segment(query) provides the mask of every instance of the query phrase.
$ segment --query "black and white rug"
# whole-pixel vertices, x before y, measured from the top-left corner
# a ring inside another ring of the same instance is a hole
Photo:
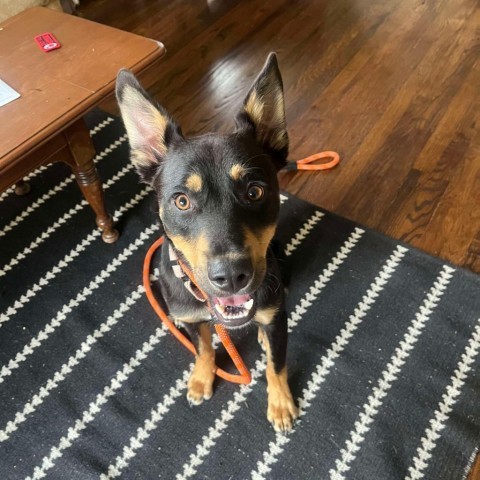
[[[56,165],[31,173],[32,194],[22,198],[5,192],[0,198],[0,479],[156,479],[361,479],[370,480],[421,479],[444,480],[465,478],[480,441],[480,279],[473,275],[289,196],[283,196],[279,235],[285,244],[292,276],[288,300],[290,334],[289,363],[290,384],[303,413],[292,434],[276,434],[266,420],[265,359],[252,332],[234,339],[253,375],[253,383],[244,387],[217,380],[213,399],[195,408],[186,401],[186,385],[193,358],[160,324],[142,292],[141,272],[144,255],[158,233],[149,191],[140,183],[128,161],[128,146],[121,122],[96,111],[88,118],[98,153],[98,168],[105,185],[107,204],[120,226],[121,236],[116,245],[103,244],[92,215],[66,166]],[[218,363],[227,362],[220,350]]]

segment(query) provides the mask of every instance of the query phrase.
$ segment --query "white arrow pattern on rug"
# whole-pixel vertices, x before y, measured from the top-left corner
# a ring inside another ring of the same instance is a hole
[[[46,341],[51,334],[68,318],[68,315],[98,289],[122,264],[125,261],[147,240],[158,231],[158,225],[155,223],[145,229],[139,236],[139,237],[128,246],[119,254],[92,280],[73,298],[60,309],[52,320],[16,355],[14,359],[11,359],[7,365],[2,366],[0,373],[0,384],[4,382],[6,377],[10,376],[14,370],[18,368],[35,350],[41,346],[42,342]],[[2,432],[0,432],[0,441],[2,441]]]
[[[102,406],[107,402],[110,397],[114,396],[116,392],[135,370],[153,349],[168,332],[166,326],[162,324],[161,327],[156,329],[155,334],[151,335],[148,342],[144,343],[142,349],[137,351],[135,356],[119,370],[109,384],[104,389],[102,393],[97,395],[95,403],[90,403],[89,409],[84,411],[79,419],[75,420],[75,426],[68,429],[67,435],[61,438],[59,444],[55,447],[51,447],[50,455],[43,457],[41,466],[34,467],[34,472],[32,477],[27,477],[26,480],[34,480],[42,478],[46,475],[46,472],[55,466],[54,461],[62,456],[64,451],[71,447],[75,440],[79,438],[81,433],[95,418],[100,411]],[[164,401],[158,404],[156,410],[152,410],[152,417],[156,419],[163,418],[163,415],[168,412],[169,408],[187,387],[187,382],[194,365],[193,361],[183,373],[181,378],[176,381],[176,385],[170,389],[170,393],[164,396]],[[146,422],[143,429],[138,429],[137,434],[141,438],[148,438],[149,434],[149,427],[150,423]],[[216,333],[213,337],[212,347],[216,348],[220,341]],[[132,447],[137,447],[140,445],[133,441]],[[123,450],[128,452],[128,446]]]
[[[61,438],[57,446],[51,448],[50,454],[43,458],[40,465],[35,467],[32,475],[25,480],[37,480],[45,477],[47,471],[55,466],[55,461],[62,456],[64,451],[67,450],[80,435],[83,430],[94,420],[96,415],[101,411],[101,407],[115,394],[135,371],[153,350],[154,348],[167,333],[166,327],[162,325],[150,337],[129,361],[125,363],[122,369],[117,372],[110,382],[101,393],[97,395],[94,402],[90,403],[89,408],[82,413],[80,418],[75,421],[74,426],[69,428],[66,435]]]
[[[340,453],[340,458],[335,461],[336,467],[329,472],[331,480],[345,480],[344,474],[350,469],[350,465],[355,459],[375,417],[378,413],[388,392],[398,378],[401,369],[412,352],[432,314],[438,305],[448,286],[455,270],[449,266],[445,265],[428,293],[399,345],[392,356],[385,370],[384,370],[368,398],[368,402],[364,405],[358,419],[354,424],[355,428],[351,431],[345,446]]]
[[[461,390],[464,385],[467,374],[471,371],[473,363],[480,350],[480,319],[478,319],[473,333],[451,378],[451,382],[447,387],[438,406],[429,422],[430,426],[428,427],[420,441],[421,445],[417,449],[416,455],[413,459],[408,471],[409,472],[404,480],[420,480],[425,477],[425,471],[432,457],[432,452],[435,448],[443,430],[456,403],[461,393]]]
[[[249,385],[241,385],[239,391],[235,392],[234,398],[227,403],[227,407],[220,414],[220,420],[216,420],[214,427],[210,427],[208,436],[205,436],[202,445],[197,445],[197,453],[191,455],[190,464],[185,465],[183,475],[189,476],[195,473],[195,467],[201,464],[209,449],[215,443],[214,439],[221,435],[222,430],[227,428],[228,422],[239,408],[246,397],[256,383],[266,366],[266,358],[264,354],[251,372],[252,380]],[[350,236],[307,293],[296,307],[289,320],[295,326],[331,278],[334,273],[345,260],[350,252],[365,232],[358,227]],[[130,439],[130,448],[124,447],[124,454],[116,458],[115,463],[108,466],[108,474],[100,476],[102,480],[118,477],[124,469],[128,467],[129,462],[143,445],[138,435]],[[154,430],[163,417],[156,414],[158,421],[151,417],[147,420],[150,431]],[[180,473],[177,477],[183,478]],[[144,436],[143,431],[139,433]]]
[[[174,387],[170,388],[169,393],[164,395],[162,402],[159,402],[153,410],[152,408],[150,417],[145,420],[143,426],[138,428],[135,436],[132,436],[129,441],[129,445],[123,447],[122,455],[116,457],[115,464],[111,464],[108,468],[107,474],[101,474],[99,479],[104,480],[115,478],[121,475],[122,470],[128,466],[128,461],[135,457],[136,453],[144,444],[143,442],[150,437],[150,433],[155,430],[158,424],[170,410],[170,407],[174,405],[176,401],[183,393],[187,389],[187,385],[194,363],[191,363],[176,382]],[[215,349],[220,341],[218,336],[215,334],[212,344]]]
[[[4,236],[11,231],[37,209],[43,205],[75,180],[75,175],[72,174],[55,186],[23,210],[21,214],[11,221],[0,230],[0,237]],[[117,140],[99,154],[94,157],[94,162],[97,162],[112,152],[119,146],[126,141],[126,135],[124,135]],[[107,189],[111,186],[128,171],[132,169],[133,165],[129,164],[103,185],[103,189]],[[80,204],[70,210],[70,215],[72,215],[88,204],[87,200],[82,200]],[[47,230],[46,238],[50,235],[53,230],[49,227]],[[62,224],[66,222],[59,220],[53,224]],[[43,238],[43,234],[42,236],[38,238]],[[0,269],[0,275],[2,272]]]
[[[44,400],[48,396],[50,392],[60,384],[79,362],[89,352],[96,342],[115,326],[128,310],[144,295],[145,291],[143,285],[139,285],[130,295],[126,297],[125,301],[111,314],[103,324],[90,335],[86,339],[72,356],[62,366],[44,386],[40,388],[39,393],[33,396],[31,400],[26,404],[21,412],[17,412],[13,421],[8,422],[4,430],[0,431],[0,442],[7,440],[12,432],[17,430],[19,424],[24,422],[28,415],[32,414],[35,410]],[[154,273],[151,277],[151,281],[158,280],[159,270],[156,268]],[[13,368],[18,368],[19,365],[15,365]],[[22,357],[22,362],[26,359]],[[9,371],[8,375],[12,374]]]
[[[84,251],[95,239],[101,235],[100,229],[95,229],[88,235],[48,272],[39,280],[24,294],[11,305],[4,313],[0,314],[0,327],[29,302],[53,279],[70,263]],[[149,186],[140,192],[132,199],[127,202],[114,213],[113,217],[115,222],[126,212],[135,206],[149,194],[151,190]]]
[[[386,262],[365,295],[352,314],[342,330],[324,356],[312,375],[307,387],[303,392],[303,397],[298,399],[300,418],[305,415],[321,385],[325,380],[334,365],[335,361],[348,344],[354,333],[362,322],[400,263],[408,249],[399,245]],[[265,479],[267,474],[271,471],[271,466],[278,461],[278,457],[283,451],[285,446],[291,439],[293,432],[288,436],[282,433],[276,433],[274,441],[270,442],[268,450],[263,453],[263,460],[257,463],[257,470],[251,471],[251,478],[255,480]]]
[[[285,255],[290,256],[293,252],[301,243],[318,222],[324,217],[323,213],[317,210],[304,224],[303,226],[294,238],[286,245],[285,250]]]
[[[107,118],[91,129],[90,130],[89,132],[92,137],[94,136],[101,131],[104,127],[108,125],[114,121],[114,118],[110,117],[107,117]]]
[[[143,426],[138,428],[136,435],[131,437],[128,446],[124,446],[122,455],[117,457],[114,464],[109,466],[107,474],[101,474],[99,478],[102,480],[107,480],[120,476],[123,469],[127,467],[129,460],[135,457],[136,451],[143,447],[144,441],[150,437],[150,433],[155,430],[158,424],[170,410],[170,408],[186,389],[191,370],[195,364],[191,363],[189,368],[184,371],[182,377],[176,381],[175,386],[170,388],[169,393],[164,395],[163,400],[157,404],[155,408],[151,410],[151,414],[149,418],[145,420]]]
[[[100,339],[110,330],[139,299],[143,296],[145,291],[143,286],[139,286],[124,301],[107,319],[104,323],[91,334],[85,340],[77,350],[61,367],[39,390],[24,406],[22,410],[16,413],[13,420],[7,422],[3,430],[0,430],[0,443],[8,440],[13,432],[31,415],[35,412],[37,408],[41,405],[51,392],[59,386],[80,362],[97,342]],[[5,375],[11,375],[13,370],[19,367],[21,362],[25,361],[28,355],[32,354],[35,348],[38,348],[41,344],[61,323],[66,318],[64,309],[61,310],[62,318],[55,317],[56,322],[52,322],[35,338],[36,342],[31,341],[15,359],[15,364],[10,360],[9,367],[2,367],[2,383]],[[140,243],[135,242],[135,247],[128,255],[132,254],[148,237],[148,232],[144,231],[140,239]],[[79,299],[77,295],[75,306],[86,298],[85,293],[86,288],[83,293],[84,297]],[[89,290],[88,294],[92,294],[92,284],[89,284]],[[157,276],[153,276],[152,280],[156,280]],[[154,273],[158,275],[158,270]],[[115,264],[115,268],[119,266]]]

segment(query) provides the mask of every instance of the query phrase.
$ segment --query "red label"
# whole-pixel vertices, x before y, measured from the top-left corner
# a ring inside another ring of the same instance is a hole
[[[52,33],[48,32],[40,35],[37,35],[34,39],[37,44],[44,52],[48,52],[57,49],[61,47],[61,45]]]

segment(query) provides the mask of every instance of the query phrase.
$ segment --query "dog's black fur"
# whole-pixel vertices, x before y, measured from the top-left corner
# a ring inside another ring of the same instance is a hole
[[[240,328],[253,323],[259,326],[259,338],[267,352],[267,374],[269,397],[268,417],[276,429],[289,430],[297,413],[287,382],[286,368],[287,320],[284,305],[284,291],[279,266],[271,245],[280,206],[277,171],[286,164],[288,149],[282,82],[275,54],[270,54],[263,69],[253,85],[236,117],[236,132],[227,135],[211,134],[186,139],[173,119],[142,88],[132,73],[122,69],[117,78],[117,97],[130,142],[133,161],[143,181],[153,187],[157,195],[160,219],[167,239],[161,252],[160,273],[162,293],[172,318],[185,326],[196,345],[198,356],[189,384],[188,398],[193,404],[211,396],[214,373],[214,355],[206,322],[211,322],[211,312],[185,288],[183,282],[173,274],[168,245],[172,247],[179,259],[191,269],[199,286],[208,296],[214,312],[214,320],[222,323],[228,328]]]

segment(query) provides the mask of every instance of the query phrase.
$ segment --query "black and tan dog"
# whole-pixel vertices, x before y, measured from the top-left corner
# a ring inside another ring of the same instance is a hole
[[[130,72],[122,69],[117,78],[117,97],[130,143],[132,160],[143,181],[153,187],[157,195],[160,219],[166,235],[166,244],[162,247],[160,273],[162,292],[171,317],[186,328],[197,347],[198,354],[188,386],[188,399],[195,405],[211,397],[215,367],[210,328],[212,314],[196,296],[195,287],[189,291],[182,280],[175,275],[172,268],[172,257],[179,257],[192,271],[198,285],[209,297],[214,319],[231,329],[241,328],[252,322],[259,327],[259,338],[267,354],[268,418],[277,430],[288,431],[298,414],[287,381],[286,359],[287,337],[287,318],[284,306],[284,292],[278,263],[271,247],[279,211],[279,190],[277,171],[286,164],[288,146],[282,81],[275,54],[270,54],[263,69],[254,83],[237,115],[235,132],[227,135],[211,134],[185,139],[180,128],[164,109],[149,96]]]

